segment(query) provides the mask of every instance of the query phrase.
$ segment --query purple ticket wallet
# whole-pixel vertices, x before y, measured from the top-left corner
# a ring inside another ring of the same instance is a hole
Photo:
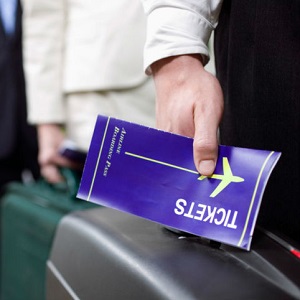
[[[268,179],[280,156],[279,152],[223,146],[219,146],[219,156],[214,174],[208,177],[203,176],[196,171],[193,159],[193,139],[109,117],[98,116],[78,193],[79,198],[136,215],[167,226],[230,245],[249,250],[254,228],[263,194]]]

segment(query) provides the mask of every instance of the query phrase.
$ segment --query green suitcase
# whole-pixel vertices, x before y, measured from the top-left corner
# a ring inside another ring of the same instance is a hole
[[[95,208],[96,205],[82,200],[76,199],[76,195],[80,179],[80,174],[68,169],[63,169],[62,173],[66,180],[65,184],[51,185],[42,180],[30,184],[12,183],[8,185],[1,200],[1,300],[40,300],[45,299],[46,263],[48,258],[57,226],[63,216],[72,211]]]

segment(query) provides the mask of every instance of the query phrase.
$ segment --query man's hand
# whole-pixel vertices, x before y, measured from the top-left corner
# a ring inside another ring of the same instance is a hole
[[[78,166],[66,158],[65,158],[59,154],[59,149],[65,137],[63,132],[60,126],[55,124],[42,124],[37,126],[38,132],[39,152],[39,156],[38,158],[40,166],[41,174],[48,182],[53,183],[57,183],[63,181],[63,179],[59,171],[58,167],[61,166],[73,168],[79,167]]]
[[[215,76],[206,71],[203,66],[200,55],[181,55],[162,59],[151,65],[156,89],[157,104],[156,105],[156,113],[157,127],[163,130],[195,138],[193,148],[195,165],[200,174],[208,176],[214,172],[218,153],[218,140],[217,136],[218,128],[223,112],[223,94],[219,83]]]

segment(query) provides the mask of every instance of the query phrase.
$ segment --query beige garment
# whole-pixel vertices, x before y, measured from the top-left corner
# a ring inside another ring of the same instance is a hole
[[[146,33],[146,18],[140,0],[120,0],[110,1],[88,0],[22,0],[23,10],[23,35],[24,65],[27,88],[28,116],[29,122],[34,124],[49,123],[67,123],[66,116],[67,112],[64,103],[65,94],[122,89],[138,88],[147,79],[143,69],[143,49]]]
[[[153,82],[151,78],[148,78],[143,84],[135,88],[115,90],[104,92],[93,92],[71,93],[67,95],[66,99],[67,122],[66,126],[67,134],[67,138],[75,142],[76,146],[82,150],[88,150],[97,116],[98,114],[114,117],[152,127],[155,127],[155,100],[153,92]]]

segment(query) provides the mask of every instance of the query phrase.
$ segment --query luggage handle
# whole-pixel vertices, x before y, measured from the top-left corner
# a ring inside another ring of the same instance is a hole
[[[66,193],[72,198],[76,198],[80,181],[80,176],[78,171],[68,168],[64,167],[60,167],[59,170],[64,180],[64,181],[57,183],[52,184],[48,183],[45,179],[43,181],[54,188],[55,190],[60,191]]]

